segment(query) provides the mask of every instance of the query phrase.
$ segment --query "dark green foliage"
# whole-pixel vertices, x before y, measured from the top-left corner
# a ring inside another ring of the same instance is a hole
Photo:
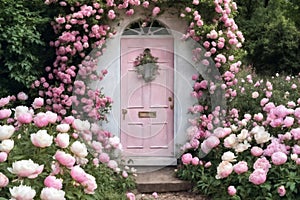
[[[19,91],[30,87],[31,83],[38,78],[41,74],[45,64],[45,61],[51,56],[46,52],[50,51],[46,48],[45,39],[48,38],[51,33],[50,22],[49,24],[50,18],[46,17],[46,8],[43,1],[37,0],[30,1],[18,0],[4,0],[0,2],[0,8],[1,12],[0,17],[0,80],[1,78],[0,87],[0,92],[1,96],[18,92]],[[48,35],[42,35],[46,30]]]
[[[237,1],[239,8],[239,14],[237,18],[237,22],[246,39],[244,46],[248,56],[245,57],[245,64],[252,65],[256,69],[257,73],[272,74],[279,72],[285,72],[291,74],[297,74],[300,69],[300,51],[299,49],[300,45],[299,12],[299,7],[296,3],[296,1],[288,1],[282,0],[276,1],[238,0]]]

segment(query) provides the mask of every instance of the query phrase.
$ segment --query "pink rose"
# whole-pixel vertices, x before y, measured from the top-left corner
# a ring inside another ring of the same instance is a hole
[[[0,120],[5,119],[9,117],[10,117],[11,113],[12,113],[10,109],[3,109],[1,110],[0,111]]]
[[[249,177],[249,181],[256,185],[258,185],[262,184],[266,181],[267,175],[265,171],[266,170],[260,169],[255,169],[253,173],[251,173]]]
[[[62,151],[60,151],[58,150],[55,154],[54,156],[57,161],[61,164],[69,168],[73,166],[74,166],[74,165],[76,161],[76,160],[73,156]]]
[[[47,187],[49,187],[54,188],[59,190],[62,189],[62,181],[61,179],[57,179],[55,176],[51,176],[51,175],[47,177],[46,177],[44,181],[44,185]]]
[[[154,17],[160,12],[160,8],[158,7],[154,7],[152,11],[152,16],[154,16]]]
[[[0,188],[6,187],[8,185],[9,181],[9,180],[4,174],[0,172]]]
[[[40,97],[39,98],[35,98],[33,104],[32,102],[32,107],[35,109],[41,108],[44,104],[44,99]]]
[[[247,162],[243,161],[241,161],[239,162],[233,166],[233,170],[238,174],[241,174],[247,172],[248,170]]]
[[[192,156],[190,153],[187,153],[181,156],[183,157],[181,159],[184,165],[190,164],[192,160],[193,157]]]
[[[274,165],[281,165],[285,163],[286,163],[287,159],[287,155],[285,153],[281,152],[276,152],[272,154],[271,158]]]
[[[279,196],[283,197],[281,196],[285,196],[286,192],[286,190],[284,186],[283,185],[278,187],[277,191],[279,195]]]
[[[229,195],[232,196],[234,196],[235,195],[237,191],[235,187],[233,186],[229,186],[227,190]]]
[[[130,200],[135,200],[136,199],[134,194],[130,192],[126,194],[126,197]]]
[[[255,146],[251,148],[251,154],[254,156],[258,157],[262,155],[264,151],[262,148]]]

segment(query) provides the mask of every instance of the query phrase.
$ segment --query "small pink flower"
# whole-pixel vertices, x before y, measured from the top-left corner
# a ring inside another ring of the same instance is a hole
[[[55,176],[51,176],[51,175],[47,177],[46,177],[44,181],[44,185],[47,187],[49,187],[54,188],[59,190],[62,189],[62,181],[61,179],[57,179]]]
[[[126,178],[128,177],[128,173],[125,171],[123,171],[122,174],[123,177]]]
[[[276,152],[272,154],[271,158],[274,165],[281,165],[285,163],[286,163],[287,159],[287,155],[285,153],[281,152]]]
[[[251,173],[249,177],[249,181],[256,185],[258,185],[262,184],[266,181],[267,175],[265,171],[266,170],[260,169],[255,169],[253,173]]]
[[[153,192],[152,195],[155,200],[156,198],[157,200],[158,196],[157,192]]]
[[[193,158],[191,154],[189,153],[187,153],[181,156],[183,157],[181,159],[184,165],[186,165],[190,164]]]
[[[281,197],[284,196],[285,196],[286,192],[286,190],[284,186],[282,185],[278,187],[277,191],[280,197],[281,195]]]
[[[134,194],[130,192],[126,194],[127,199],[131,200],[135,200],[136,199]]]
[[[229,195],[232,196],[234,196],[235,195],[237,191],[235,187],[233,186],[229,186],[227,190]]]

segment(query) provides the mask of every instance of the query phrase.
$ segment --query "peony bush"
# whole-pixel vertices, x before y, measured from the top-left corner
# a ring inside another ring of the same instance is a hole
[[[233,89],[236,91],[236,96],[227,102],[227,114],[222,118],[215,115],[209,115],[204,119],[205,113],[197,117],[197,123],[188,129],[188,134],[193,135],[194,139],[185,145],[186,153],[181,157],[182,163],[178,171],[178,175],[180,178],[192,181],[195,185],[195,190],[214,199],[270,199],[298,199],[300,196],[299,188],[300,184],[300,170],[299,145],[300,101],[298,89],[300,78],[297,76],[285,76],[277,74],[273,77],[257,77],[254,72],[247,68],[242,70],[238,76],[238,82]],[[220,126],[214,126],[210,129],[202,127],[204,122],[213,124],[214,119],[220,119],[222,122]],[[198,141],[197,146],[193,146],[195,138]]]
[[[50,111],[45,111],[42,100],[36,97],[31,107],[21,106],[10,108],[9,105],[15,98],[10,96],[0,99],[0,179],[0,185],[1,197],[5,199],[41,199],[45,200],[52,199],[125,199],[125,192],[134,186],[132,175],[132,169],[122,165],[120,160],[122,147],[119,141],[110,133],[101,129],[100,125],[87,121],[83,121],[70,116],[65,117],[60,122],[57,114]]]

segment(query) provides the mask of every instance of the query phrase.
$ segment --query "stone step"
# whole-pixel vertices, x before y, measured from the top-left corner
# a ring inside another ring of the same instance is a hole
[[[174,167],[154,168],[146,167],[148,168],[143,167],[145,168],[137,168],[137,170],[138,174],[136,178],[137,188],[138,192],[142,193],[163,192],[173,192],[186,191],[191,190],[192,184],[189,182],[177,179],[175,176],[175,169]]]

